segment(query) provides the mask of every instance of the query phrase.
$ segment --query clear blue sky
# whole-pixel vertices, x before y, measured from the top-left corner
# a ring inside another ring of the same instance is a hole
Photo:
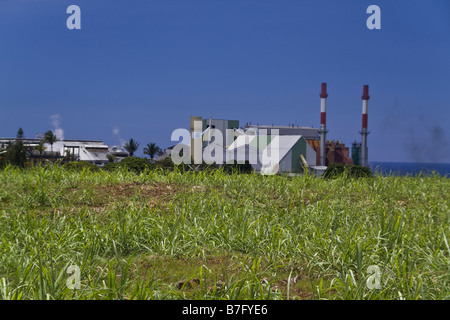
[[[51,115],[58,115],[66,139],[100,139],[110,145],[133,137],[141,143],[139,156],[145,144],[153,142],[164,148],[176,143],[170,141],[171,132],[177,128],[189,128],[190,115],[239,120],[242,126],[247,122],[264,124],[320,126],[320,83],[328,82],[327,126],[329,130],[327,138],[341,140],[350,146],[354,140],[360,140],[362,85],[370,85],[368,146],[370,161],[401,161],[450,162],[450,0],[369,0],[309,0],[132,0],[0,0],[0,136],[15,136],[19,127],[24,128],[26,138],[53,128]],[[381,8],[381,30],[368,30],[366,8],[373,3]],[[81,30],[68,30],[66,9],[73,3],[81,8]]]

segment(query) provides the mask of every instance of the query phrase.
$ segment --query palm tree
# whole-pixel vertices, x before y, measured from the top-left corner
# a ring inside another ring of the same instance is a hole
[[[56,137],[51,130],[48,130],[44,135],[44,142],[49,143],[51,146],[51,150],[53,153],[53,143],[54,143],[60,140]]]
[[[143,153],[149,155],[152,160],[155,156],[155,155],[160,153],[161,149],[154,143],[148,143],[146,149],[145,147]]]
[[[44,141],[42,141],[44,140],[40,141],[39,145],[34,148],[36,150],[40,153],[41,157],[44,150],[45,152],[46,147],[44,147]]]
[[[139,142],[131,138],[130,138],[128,142],[125,142],[124,147],[125,150],[129,153],[130,157],[133,157],[134,153],[135,152],[136,152],[139,146]]]

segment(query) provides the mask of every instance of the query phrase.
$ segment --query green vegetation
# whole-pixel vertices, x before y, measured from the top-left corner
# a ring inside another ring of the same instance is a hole
[[[24,133],[22,128],[19,128],[16,136],[16,140],[9,145],[4,151],[5,157],[0,160],[0,167],[2,168],[8,164],[22,168],[26,166],[27,159],[26,148],[23,143]]]
[[[138,150],[140,143],[135,140],[132,138],[130,138],[129,141],[124,143],[124,149],[128,152],[130,157],[133,157],[135,152]]]
[[[61,165],[24,169],[8,166],[0,172],[0,299],[344,299],[450,299],[450,275],[449,180],[440,176],[349,178],[322,179],[309,175],[291,177],[282,175],[266,176],[255,174],[228,174],[222,170],[192,171],[148,169],[139,174],[120,168],[111,172],[103,170],[67,170]],[[72,264],[80,267],[81,289],[68,289],[66,282],[70,275],[67,271]],[[380,267],[380,289],[368,289],[367,282],[371,274],[367,268],[373,265]]]
[[[154,159],[156,155],[162,152],[161,148],[160,148],[154,143],[150,143],[144,148],[143,153],[149,155],[150,157],[150,159]]]
[[[327,179],[331,179],[340,177],[355,178],[362,178],[371,177],[372,173],[370,169],[366,167],[350,164],[352,165],[345,165],[342,163],[335,163],[329,166],[328,166],[323,175],[323,177]]]
[[[80,171],[87,170],[96,171],[100,170],[100,168],[94,164],[84,161],[71,161],[73,162],[69,162],[62,165],[63,168],[69,170]]]
[[[48,132],[45,132],[43,141],[51,145],[51,150],[53,153],[53,144],[59,140],[55,134],[50,130],[46,131]]]
[[[128,157],[126,158],[125,158],[119,162],[114,162],[116,163],[110,162],[105,164],[104,169],[108,171],[120,170],[123,169],[136,173],[141,173],[145,171],[155,167],[155,166],[146,159],[141,158],[137,157]]]
[[[106,156],[107,159],[109,163],[112,163],[116,161],[117,160],[117,156],[111,153],[108,153]]]
[[[224,164],[223,167],[223,171],[229,173],[233,173],[248,174],[253,172],[253,169],[249,161],[245,161],[245,163],[239,164],[235,162],[236,163],[230,164]]]

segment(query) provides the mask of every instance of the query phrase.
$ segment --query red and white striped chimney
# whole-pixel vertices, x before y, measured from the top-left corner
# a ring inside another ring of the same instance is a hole
[[[319,129],[320,137],[320,165],[325,167],[326,163],[326,132],[327,134],[326,125],[326,100],[328,96],[327,91],[327,83],[322,83],[321,86],[321,91],[320,95],[321,101],[321,112],[320,131]]]
[[[361,133],[362,137],[361,148],[361,165],[367,167],[368,167],[368,157],[367,138],[368,133],[369,135],[368,126],[368,101],[370,97],[369,94],[369,88],[368,84],[363,86],[362,105],[362,129]]]

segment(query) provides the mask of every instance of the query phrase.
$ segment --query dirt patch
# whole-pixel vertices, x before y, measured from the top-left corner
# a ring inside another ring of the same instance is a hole
[[[182,186],[174,184],[146,184],[140,183],[134,182],[136,183],[124,183],[113,185],[108,185],[106,186],[102,185],[96,186],[95,191],[99,196],[103,196],[107,198],[120,198],[137,196],[157,198],[163,198],[168,197],[179,192],[183,190]]]
[[[147,205],[151,208],[166,204],[178,194],[182,193],[205,192],[205,187],[201,186],[185,186],[178,184],[167,184],[163,183],[153,184],[133,182],[135,183],[124,183],[112,185],[100,185],[95,187],[94,191],[102,206],[116,202],[131,200]]]
[[[106,210],[113,207],[117,204],[132,204],[138,207],[159,208],[165,208],[173,198],[180,194],[189,193],[208,193],[210,190],[204,186],[183,185],[174,183],[153,183],[126,182],[103,185],[92,185],[85,189],[79,188],[71,188],[66,197],[71,199],[73,203],[78,205],[77,208],[83,207],[94,213],[100,214]],[[78,209],[74,209],[71,211],[78,211]]]
[[[141,276],[146,277],[150,271],[155,272],[155,276],[164,283],[172,285],[177,289],[194,296],[201,289],[200,284],[199,269],[202,265],[206,268],[203,272],[205,282],[204,286],[209,294],[220,294],[220,291],[224,289],[230,280],[232,286],[238,281],[248,279],[249,275],[243,265],[248,265],[249,262],[245,261],[240,257],[224,254],[224,255],[202,258],[179,258],[153,255],[140,257],[137,264],[135,271],[140,273]],[[311,280],[301,268],[296,268],[289,279],[289,273],[291,269],[281,270],[279,274],[274,277],[267,271],[260,274],[261,284],[265,285],[269,285],[273,293],[281,293],[282,297],[286,300],[288,286],[289,284],[289,298],[293,299],[308,300],[313,299],[313,291],[311,287]]]

